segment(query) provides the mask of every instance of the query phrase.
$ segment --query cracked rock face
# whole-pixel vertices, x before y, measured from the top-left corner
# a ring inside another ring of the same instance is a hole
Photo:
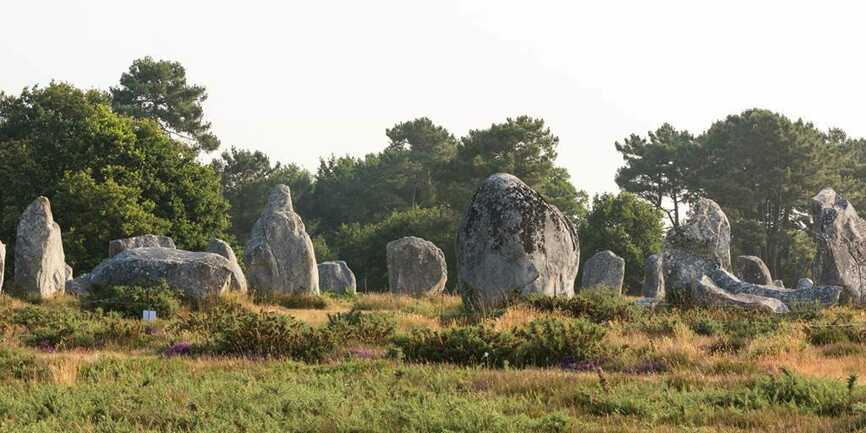
[[[329,261],[318,264],[320,290],[341,294],[349,294],[354,295],[357,291],[355,275],[348,266],[345,261]]]
[[[109,244],[109,258],[125,250],[134,248],[151,247],[176,248],[175,243],[172,238],[165,236],[148,234],[128,238],[112,240]]]
[[[58,224],[54,222],[49,200],[44,197],[38,197],[22,213],[17,230],[15,249],[15,263],[14,282],[16,289],[24,293],[42,298],[48,298],[64,292],[65,283],[67,279],[67,267],[61,239],[61,230]]]
[[[458,285],[465,302],[473,308],[494,308],[503,304],[514,295],[541,294],[547,296],[572,296],[579,262],[579,247],[577,234],[570,222],[556,207],[550,204],[539,194],[515,176],[500,173],[492,175],[483,182],[468,207],[457,233],[457,249]]]
[[[853,205],[829,187],[818,193],[813,199],[814,226],[817,249],[813,272],[816,285],[831,286],[841,286],[844,290],[843,300],[858,304],[866,303],[866,231],[866,221],[860,218]]]
[[[604,250],[595,254],[584,263],[584,268],[581,280],[581,289],[600,289],[608,291],[615,294],[621,295],[625,269],[625,260],[608,250]]]
[[[416,295],[429,295],[441,293],[444,289],[447,281],[447,267],[444,253],[433,243],[417,237],[410,236],[389,242],[386,246],[387,263],[389,280],[389,288],[391,293]]]
[[[749,283],[761,285],[773,285],[774,281],[768,268],[761,258],[754,256],[737,256],[735,264],[736,276],[743,281]]]
[[[299,215],[294,212],[289,188],[284,185],[277,185],[270,193],[267,206],[255,224],[245,250],[248,282],[251,288],[265,292],[315,294],[319,294],[319,276],[312,242]]]
[[[644,267],[644,279],[641,296],[645,298],[660,299],[664,299],[665,295],[665,287],[663,269],[662,254],[654,254],[647,257]]]

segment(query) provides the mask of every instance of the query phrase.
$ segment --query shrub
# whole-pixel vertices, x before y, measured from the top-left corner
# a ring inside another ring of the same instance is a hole
[[[328,316],[328,322],[327,329],[331,331],[339,338],[343,340],[354,340],[367,343],[384,343],[393,337],[396,331],[397,321],[393,316],[384,314],[366,313],[356,310],[352,310],[345,313],[339,313]]]
[[[28,306],[14,313],[12,323],[23,326],[27,333],[24,339],[25,344],[36,347],[40,347],[46,350],[80,348],[90,348],[101,347],[109,343],[116,343],[121,344],[142,336],[144,332],[140,322],[125,321],[116,313],[89,312],[68,308],[52,309],[41,306]]]
[[[861,343],[866,342],[866,332],[862,327],[852,323],[819,323],[806,327],[807,339],[811,344],[820,346],[841,343]]]
[[[789,406],[798,408],[804,412],[825,416],[837,416],[847,413],[850,409],[851,401],[848,387],[840,381],[802,377],[783,370],[781,375],[768,376],[757,380],[737,392],[727,392],[706,397],[706,401],[716,406],[729,407],[750,410],[759,410],[771,405]]]
[[[0,378],[12,378],[20,380],[34,380],[45,377],[48,371],[47,366],[33,355],[25,352],[23,350],[4,347],[0,347]]]
[[[715,336],[721,334],[723,331],[724,325],[718,321],[710,318],[701,319],[696,322],[692,324],[691,328],[696,334],[706,336]]]
[[[531,322],[514,333],[520,342],[513,363],[519,365],[526,365],[547,366],[561,363],[565,360],[584,361],[596,358],[601,352],[602,346],[601,342],[606,333],[605,329],[598,325],[584,320],[562,320],[550,318],[542,318]]]
[[[526,303],[539,310],[560,312],[576,318],[586,318],[594,322],[599,323],[610,321],[627,321],[637,319],[642,312],[640,307],[620,296],[600,291],[584,291],[571,298],[553,297],[534,295],[526,298]]]
[[[165,318],[172,317],[180,307],[180,292],[168,287],[165,283],[153,287],[127,286],[95,287],[91,289],[90,293],[80,299],[82,308],[89,310],[101,309],[105,311],[116,312],[127,318],[140,318],[143,310],[153,310],[157,312],[158,317]]]
[[[302,294],[288,294],[271,293],[267,294],[257,294],[254,301],[259,304],[268,304],[277,305],[289,309],[316,309],[320,310],[328,308],[328,301],[323,297],[318,295]]]

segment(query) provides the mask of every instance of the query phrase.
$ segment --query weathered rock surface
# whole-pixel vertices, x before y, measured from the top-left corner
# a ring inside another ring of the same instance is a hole
[[[716,268],[731,270],[730,251],[730,242],[731,238],[730,225],[726,216],[717,203],[711,200],[702,198],[690,209],[687,221],[677,230],[670,230],[665,240],[663,256],[664,277],[667,295],[679,294],[692,289],[693,283],[700,280],[704,274],[708,274]]]
[[[318,264],[320,290],[327,291],[339,294],[356,294],[356,279],[354,274],[348,266],[345,261],[329,261]]]
[[[814,280],[812,280],[808,278],[800,278],[797,285],[797,289],[806,289],[811,288],[815,285],[813,281]]]
[[[0,241],[0,290],[2,290],[4,280],[5,266],[6,246]]]
[[[781,300],[749,294],[732,294],[719,287],[708,276],[704,275],[699,279],[694,281],[691,291],[691,298],[696,305],[713,306],[730,306],[740,308],[757,310],[778,313],[785,313],[790,312],[788,308]]]
[[[46,298],[63,293],[66,280],[66,266],[59,225],[54,221],[49,200],[44,197],[39,197],[25,209],[22,214],[17,229],[17,235],[15,247],[15,269],[14,278],[16,289],[30,295]]]
[[[641,296],[645,298],[656,299],[664,299],[665,295],[665,289],[663,269],[663,262],[661,254],[654,254],[647,257],[644,267],[644,279]]]
[[[164,281],[170,287],[181,290],[188,296],[198,298],[223,294],[230,291],[242,291],[246,288],[239,284],[244,278],[228,259],[218,254],[207,252],[193,252],[169,248],[155,247],[145,247],[126,250],[102,262],[90,274],[88,279],[79,283],[86,286],[93,285],[111,286],[120,285],[131,285],[152,286]]]
[[[433,243],[417,237],[410,236],[389,242],[386,246],[386,250],[390,292],[394,293],[415,295],[439,293],[443,291],[447,280],[447,268],[444,253]]]
[[[284,185],[277,185],[270,193],[267,206],[253,227],[250,239],[246,246],[245,255],[248,281],[251,288],[265,292],[284,293],[298,293],[319,294],[319,276],[312,242],[299,215],[294,212],[289,188]]]
[[[751,284],[740,280],[736,277],[723,269],[717,269],[710,274],[711,279],[719,287],[733,294],[746,294],[777,299],[788,305],[801,304],[813,304],[817,302],[826,305],[838,304],[841,290],[838,286],[820,287],[815,286],[802,289],[787,289],[776,286]]]
[[[581,289],[603,289],[610,292],[621,295],[626,261],[609,250],[605,250],[595,254],[584,263],[584,268],[581,280]]]
[[[230,262],[235,280],[234,284],[240,292],[246,293],[248,287],[246,279],[235,254],[231,246],[226,242],[220,239],[214,238],[209,241],[207,248],[207,252],[218,254],[226,259]]]
[[[83,295],[87,294],[90,290],[92,286],[90,279],[90,273],[85,273],[76,278],[69,280],[65,281],[65,292],[71,294],[79,295]]]
[[[112,240],[109,244],[109,258],[125,250],[134,248],[151,247],[176,248],[176,246],[172,238],[165,236],[148,234],[128,238]]]
[[[501,305],[514,295],[542,294],[548,296],[572,296],[579,263],[579,244],[578,237],[570,221],[554,206],[550,204],[539,194],[515,176],[500,173],[488,177],[477,191],[467,209],[457,233],[457,260],[459,289],[467,305],[476,308],[484,309]]]
[[[761,258],[754,256],[737,256],[735,264],[735,273],[738,278],[743,281],[749,283],[761,285],[772,285],[774,281],[768,268]]]
[[[821,191],[813,198],[814,224],[817,249],[814,265],[815,284],[825,286],[841,286],[845,292],[843,299],[858,304],[866,303],[866,237],[866,221],[860,218],[853,205],[829,187]]]

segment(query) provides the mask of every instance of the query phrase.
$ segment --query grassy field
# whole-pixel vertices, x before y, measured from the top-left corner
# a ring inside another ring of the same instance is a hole
[[[350,298],[239,298],[174,309],[154,323],[146,323],[119,313],[109,313],[71,297],[35,304],[0,296],[0,378],[0,432],[572,432],[841,432],[866,430],[866,390],[859,381],[866,371],[866,313],[845,306],[824,310],[807,308],[782,318],[724,310],[696,309],[645,311],[619,299],[593,295],[565,303],[530,299],[482,318],[465,312],[459,298],[447,296],[422,299],[371,294]]]

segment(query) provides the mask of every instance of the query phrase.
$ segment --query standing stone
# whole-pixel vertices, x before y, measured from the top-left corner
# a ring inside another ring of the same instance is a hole
[[[294,212],[289,188],[284,185],[277,185],[271,192],[268,199],[268,204],[255,224],[246,247],[245,259],[250,287],[256,290],[275,293],[296,293],[319,294],[319,276],[312,242],[299,215]]]
[[[569,220],[554,206],[550,204],[539,194],[515,176],[500,173],[492,175],[483,182],[468,207],[457,233],[457,249],[458,285],[465,303],[472,308],[487,309],[502,305],[515,295],[537,294],[568,297],[574,295],[574,281],[579,267],[579,249],[578,236]]]
[[[447,268],[444,253],[433,243],[417,237],[410,236],[389,242],[386,246],[386,250],[390,293],[417,295],[441,293],[444,289],[447,279]]]
[[[813,287],[814,287],[814,281],[808,278],[801,278],[798,280],[797,289],[803,290],[801,289],[809,289]]]
[[[765,285],[772,285],[774,281],[768,268],[761,258],[754,256],[738,256],[735,265],[735,273],[738,278],[745,282],[754,284]]]
[[[731,270],[730,249],[731,232],[728,219],[718,204],[711,200],[702,197],[690,210],[686,224],[681,225],[679,230],[670,230],[665,240],[663,256],[664,277],[667,295],[677,297],[691,290],[693,283],[700,280],[706,274],[717,268]]]
[[[61,230],[58,224],[54,222],[49,199],[40,196],[26,208],[21,216],[17,231],[17,235],[15,247],[15,269],[14,278],[16,289],[27,294],[43,298],[47,298],[63,293],[67,274],[65,259],[61,237]]]
[[[608,250],[596,253],[585,262],[583,274],[581,280],[581,289],[602,289],[618,295],[622,295],[622,287],[624,278],[625,264],[625,260]]]
[[[233,284],[237,291],[242,293],[246,293],[248,289],[246,279],[233,250],[229,244],[221,239],[213,238],[208,243],[207,251],[222,256],[228,260],[232,269],[232,273],[234,280]]]
[[[0,291],[2,291],[3,284],[4,280],[5,266],[6,246],[0,241]]]
[[[356,294],[356,280],[355,276],[345,261],[329,261],[318,264],[318,268],[320,288],[323,291],[327,291],[339,294],[347,294],[352,295]]]
[[[866,302],[866,237],[866,221],[860,218],[853,205],[829,187],[821,191],[813,198],[814,224],[817,249],[814,265],[815,284],[819,285],[840,286],[844,289],[843,300],[859,304]]]
[[[644,279],[641,296],[645,298],[660,299],[664,299],[665,295],[665,291],[662,256],[661,253],[648,256],[645,262],[644,273]]]
[[[149,247],[177,248],[172,238],[165,236],[148,234],[128,238],[112,240],[109,244],[109,258],[127,249]]]

